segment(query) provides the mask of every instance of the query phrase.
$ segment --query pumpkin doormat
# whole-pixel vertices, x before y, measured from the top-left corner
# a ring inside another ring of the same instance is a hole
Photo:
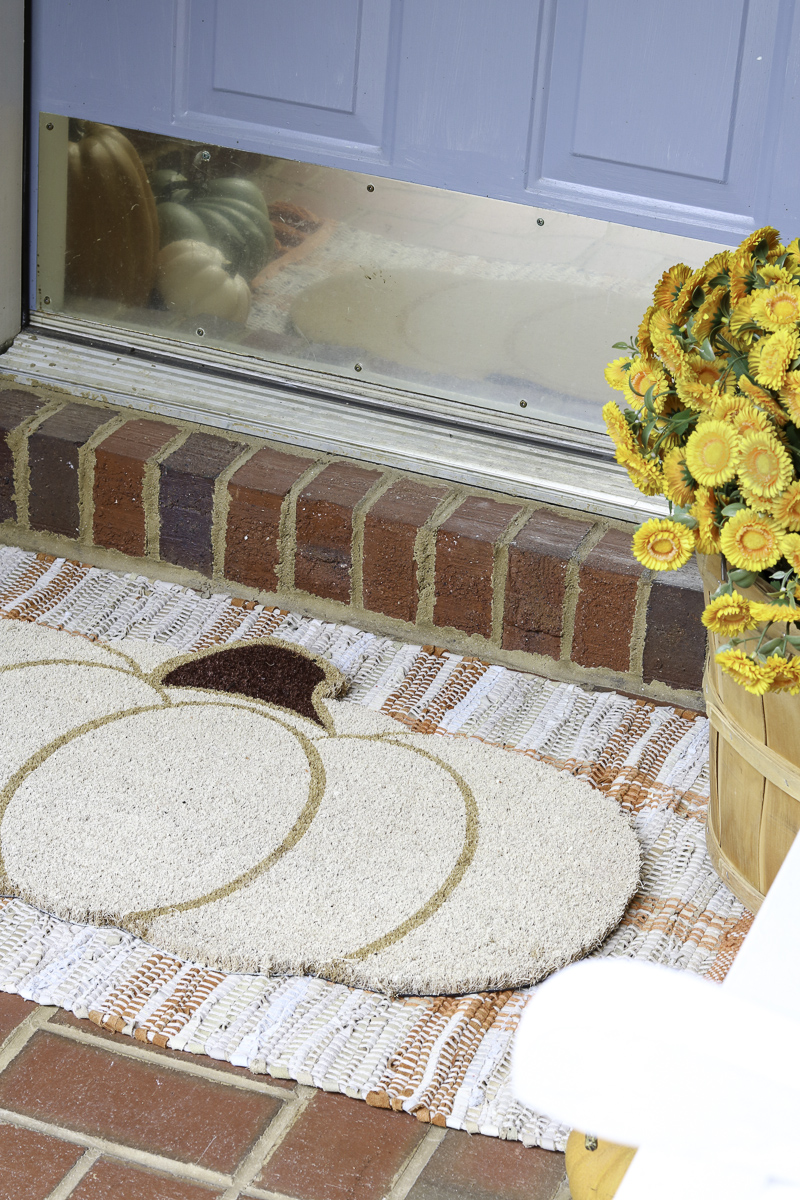
[[[182,655],[128,637],[106,643],[18,620],[0,621],[0,889],[63,917],[107,923],[137,933],[165,950],[225,970],[312,975],[395,994],[442,994],[531,984],[595,947],[619,922],[639,880],[639,843],[619,805],[588,783],[531,758],[478,742],[413,732],[393,718],[338,699],[348,681],[334,665],[304,649],[269,638]]]
[[[128,690],[137,721],[162,713],[180,721],[203,710],[207,738],[197,735],[189,748],[224,773],[226,756],[241,763],[230,723],[234,712],[261,726],[274,699],[247,695],[246,671],[232,651],[268,648],[299,652],[309,672],[291,714],[281,709],[289,746],[299,730],[322,758],[365,736],[394,758],[394,783],[406,783],[411,759],[448,776],[467,811],[450,768],[458,746],[486,748],[490,759],[548,764],[567,781],[587,780],[625,813],[636,832],[642,855],[641,882],[620,924],[597,952],[663,962],[717,979],[723,978],[749,925],[749,916],[715,876],[704,847],[708,723],[700,716],[610,693],[597,694],[433,650],[219,596],[203,598],[185,588],[0,548],[0,613],[33,654],[34,638],[57,639],[63,663],[43,669],[91,675],[93,700],[109,692],[99,675]],[[17,899],[6,899],[0,917],[0,987],[161,1044],[217,1057],[415,1113],[424,1120],[561,1148],[568,1131],[514,1103],[508,1082],[510,1044],[526,991],[397,999],[312,977],[249,974],[211,969],[166,948],[155,932],[157,919],[167,933],[177,914],[142,912],[152,943],[133,932],[64,920]],[[62,813],[89,829],[106,824],[85,805],[81,785],[61,794],[40,775],[80,744],[126,722],[116,707],[112,719],[76,735],[77,710],[58,748],[26,774],[29,804],[56,803]],[[499,928],[516,876],[512,849],[508,871],[497,873],[490,910]],[[152,828],[141,832],[151,852],[166,828],[156,806],[175,814],[174,790],[151,797]],[[103,795],[102,755],[80,755],[84,770],[94,770],[93,795]],[[288,810],[272,831],[280,847],[297,827],[297,816]],[[214,828],[230,864],[238,844],[223,821]],[[34,848],[24,865],[44,892],[48,885]],[[184,773],[180,808],[189,808],[201,787]],[[42,855],[51,855],[55,837],[39,808]],[[311,771],[305,749],[281,768]],[[180,698],[174,712],[146,688]],[[263,774],[246,763],[236,769],[254,782]],[[118,659],[122,637],[137,669]],[[435,746],[436,764],[412,750]],[[185,753],[189,740],[176,726],[174,740]],[[193,849],[192,870],[204,869],[205,857]],[[364,877],[369,883],[381,875],[368,860]],[[42,706],[31,684],[22,700]],[[343,723],[325,728],[332,706]],[[208,734],[219,721],[226,726],[223,739]],[[391,824],[397,814],[383,806],[380,820]],[[179,914],[192,921],[207,905]],[[456,863],[467,842],[450,848]],[[260,864],[242,861],[240,876]],[[312,835],[316,816],[296,845]],[[150,731],[151,749],[164,747]],[[197,654],[224,645],[223,654]],[[246,894],[238,888],[223,903]],[[240,807],[241,796],[222,801]],[[211,883],[224,890],[229,877]],[[365,785],[363,802],[375,799]]]

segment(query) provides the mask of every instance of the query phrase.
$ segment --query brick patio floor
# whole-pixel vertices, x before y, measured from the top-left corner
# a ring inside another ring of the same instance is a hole
[[[563,1155],[500,1140],[427,1126],[406,1114],[374,1109],[359,1101],[259,1075],[205,1057],[159,1049],[100,1029],[59,1009],[34,1005],[14,995],[0,994],[0,1200],[234,1200],[238,1197],[313,1200],[568,1200]]]

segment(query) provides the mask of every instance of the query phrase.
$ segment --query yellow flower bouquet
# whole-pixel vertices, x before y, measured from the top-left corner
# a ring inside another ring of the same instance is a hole
[[[624,410],[611,400],[602,411],[619,462],[626,467],[635,486],[646,495],[665,495],[671,516],[646,521],[633,536],[633,553],[645,567],[666,571],[684,566],[694,551],[722,555],[723,579],[704,611],[703,622],[709,630],[729,638],[715,656],[723,670],[750,692],[800,691],[798,583],[800,568],[800,238],[782,246],[778,231],[768,226],[750,234],[736,250],[719,252],[695,272],[682,263],[663,273],[635,338],[613,347],[627,352],[606,367],[605,378],[628,402]],[[746,598],[736,588],[748,589],[758,582],[764,602]]]

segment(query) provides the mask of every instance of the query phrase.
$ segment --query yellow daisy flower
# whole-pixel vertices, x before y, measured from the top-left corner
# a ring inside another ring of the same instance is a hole
[[[733,252],[729,250],[724,250],[716,254],[709,259],[705,265],[706,278],[710,281],[719,275],[728,274],[730,269],[730,264],[733,256]]]
[[[789,365],[796,356],[800,342],[800,338],[794,329],[782,329],[762,339],[753,347],[748,357],[750,372],[755,378],[756,382],[767,388],[780,389],[784,381]]]
[[[745,397],[734,393],[722,392],[715,395],[709,415],[714,419],[726,421],[730,424],[734,424],[736,417],[748,408],[755,410]]]
[[[672,307],[683,285],[692,273],[691,268],[680,262],[664,272],[654,291],[654,305],[660,308],[667,309]]]
[[[772,624],[777,623],[791,623],[800,621],[800,610],[788,604],[762,602],[754,601],[751,606],[752,614],[755,622]]]
[[[713,490],[701,487],[697,491],[695,501],[690,510],[698,524],[694,532],[698,550],[702,553],[713,554],[718,552],[720,541],[720,531],[715,519],[718,506],[718,498]]]
[[[771,263],[767,264],[759,267],[758,272],[762,279],[771,284],[775,284],[791,286],[795,283],[791,271]]]
[[[758,572],[775,564],[782,555],[780,531],[776,524],[766,516],[748,509],[739,511],[722,526],[720,537],[720,545],[725,556],[734,566],[745,570]]]
[[[765,249],[768,259],[775,256],[779,253],[780,241],[780,232],[773,227],[767,226],[754,231],[741,242],[735,253],[740,254],[752,254],[761,249]]]
[[[748,295],[732,307],[729,320],[729,328],[732,333],[743,337],[750,343],[753,337],[753,331],[747,328],[754,323],[752,308],[753,302],[753,297]]]
[[[800,425],[800,371],[789,371],[786,375],[779,396],[779,400],[795,425]]]
[[[618,448],[622,446],[633,450],[635,446],[635,439],[622,411],[615,402],[609,401],[601,411],[608,435]]]
[[[712,632],[724,635],[732,635],[753,628],[757,622],[752,615],[750,601],[735,591],[733,594],[724,594],[710,601],[701,617],[703,624]]]
[[[793,284],[780,283],[768,288],[761,289],[750,297],[750,304],[753,320],[764,329],[775,332],[786,327],[794,328],[800,320],[800,287]]]
[[[787,452],[769,432],[754,432],[742,438],[740,444],[740,457],[738,467],[740,478],[746,487],[758,495],[769,497],[775,496],[786,488],[793,475],[792,464]]]
[[[672,334],[653,333],[653,344],[657,354],[666,368],[675,379],[680,375],[687,361],[687,356],[677,340]]]
[[[646,496],[658,495],[663,493],[663,481],[661,473],[657,465],[643,457],[636,447],[632,449],[624,446],[618,446],[615,457],[626,469],[635,487]]]
[[[666,496],[672,503],[682,507],[687,507],[694,502],[696,491],[693,481],[686,465],[686,458],[685,449],[681,447],[673,448],[665,457],[662,465],[664,487]]]
[[[670,318],[677,324],[682,324],[688,313],[692,303],[696,289],[702,286],[706,279],[705,268],[699,268],[686,279],[670,310]]]
[[[608,364],[604,370],[604,375],[607,382],[614,390],[623,391],[626,389],[628,374],[630,370],[632,361],[630,356],[621,356]]]
[[[666,378],[663,371],[656,369],[649,369],[644,363],[642,359],[634,359],[627,380],[627,385],[624,390],[626,398],[631,407],[640,411],[643,407],[644,397],[648,389],[653,386],[653,393],[654,408],[657,413],[663,405],[667,390]]]
[[[691,435],[686,444],[686,461],[692,477],[704,486],[713,487],[725,483],[734,477],[738,461],[739,449],[739,440],[734,430],[726,423],[712,419],[697,428]]]
[[[779,495],[772,500],[771,509],[775,521],[782,527],[792,531],[800,531],[800,481],[795,480]]]
[[[731,260],[729,275],[729,288],[732,302],[736,304],[745,298],[751,291],[755,282],[754,262],[750,253],[744,251],[740,248],[734,254]]]
[[[709,335],[716,324],[721,321],[723,314],[723,305],[728,293],[725,285],[717,285],[706,297],[695,313],[692,324],[692,334],[697,341],[701,342]]]
[[[644,314],[637,332],[636,342],[640,355],[645,363],[650,368],[658,367],[658,363],[655,355],[650,333],[650,322],[656,309],[656,305],[651,305]]]
[[[752,694],[765,694],[769,689],[769,678],[767,673],[743,651],[738,649],[731,649],[718,652],[715,656],[715,661],[720,664],[722,670]]]
[[[800,572],[800,535],[797,533],[789,533],[782,538],[781,546],[783,554],[795,572]]]
[[[739,378],[737,385],[741,392],[756,404],[769,413],[779,425],[784,425],[787,419],[785,413],[773,397],[771,393],[760,387],[743,374]]]
[[[752,433],[771,433],[774,428],[766,414],[747,401],[743,401],[742,407],[731,413],[730,421],[739,434],[744,437]]]
[[[635,557],[647,568],[657,570],[672,570],[683,566],[690,558],[694,550],[694,539],[691,531],[686,526],[669,519],[654,518],[644,523],[634,534],[632,546]]]
[[[792,695],[800,694],[800,660],[796,657],[789,659],[777,655],[769,657],[761,667],[768,681],[768,692],[780,692],[787,691]]]

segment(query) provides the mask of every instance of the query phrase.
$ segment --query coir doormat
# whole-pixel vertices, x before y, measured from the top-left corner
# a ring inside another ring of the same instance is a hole
[[[314,828],[314,755],[328,754],[326,777],[344,798],[364,778],[359,797],[365,822],[396,822],[419,758],[426,791],[445,807],[441,831],[452,830],[445,883],[462,869],[469,852],[470,807],[463,792],[489,787],[497,758],[537,770],[555,768],[577,806],[569,842],[552,844],[565,854],[586,822],[584,779],[631,821],[643,856],[641,882],[618,927],[596,952],[646,958],[722,979],[749,925],[749,915],[716,878],[704,849],[708,723],[700,716],[609,693],[597,694],[437,651],[219,596],[206,599],[181,587],[0,548],[0,613],[18,636],[15,653],[30,681],[39,670],[93,673],[92,696],[128,689],[122,706],[116,693],[104,717],[74,723],[26,757],[25,779],[14,778],[7,813],[10,875],[25,871],[25,890],[58,909],[69,881],[71,912],[102,920],[126,910],[151,942],[130,929],[105,929],[60,918],[16,899],[4,900],[0,922],[0,987],[160,1044],[198,1052],[412,1112],[421,1119],[559,1148],[567,1132],[513,1102],[508,1083],[510,1041],[526,996],[525,990],[397,999],[314,977],[245,973],[253,947],[234,947],[238,971],[213,970],[163,945],[206,945],[220,935],[205,918],[210,906],[180,892],[205,869],[203,898],[218,892],[217,905],[239,902],[248,889],[229,885],[264,866],[253,859],[241,790],[222,797],[218,823],[198,840],[217,834],[219,872],[187,837],[203,777],[173,763],[178,794],[162,786],[149,797],[149,826],[141,828],[141,763],[153,758],[165,779],[165,748],[178,746],[224,779],[262,780],[263,762],[245,763],[248,748],[264,752],[252,723],[266,725],[258,706],[274,706],[276,698],[248,695],[247,660],[272,648],[305,663],[308,676],[291,703],[280,706],[282,765],[274,768],[285,789],[297,785],[296,813],[289,805],[270,833],[274,847],[302,844]],[[78,766],[95,771],[90,792],[102,804],[116,796],[114,817],[145,839],[144,863],[165,844],[155,903],[136,908],[140,879],[115,879],[109,862],[93,878],[107,877],[109,889],[93,910],[91,892],[81,893],[81,832],[108,819],[82,804]],[[451,899],[435,908],[444,866],[420,855],[421,840],[403,843],[399,824],[399,862],[423,858],[396,913],[436,909],[402,936],[378,948],[389,985],[416,969],[423,986],[433,980],[424,940]],[[511,846],[506,876],[465,895],[464,912],[474,918],[474,951],[481,960],[480,931],[501,930],[520,863]],[[379,888],[387,863],[370,860],[370,846],[349,846],[342,826],[344,884],[327,897],[341,907],[353,893],[353,870]],[[108,753],[77,754],[81,741],[154,717],[162,725],[116,741],[114,779],[102,776]],[[364,764],[348,778],[353,741],[391,758],[392,796]],[[320,943],[309,966],[345,977],[353,958]],[[376,957],[375,945],[403,924],[403,919],[359,945],[361,965]],[[47,878],[56,846],[70,846],[56,892]],[[35,843],[19,834],[26,805],[43,832]],[[209,729],[189,731],[186,713],[200,706]],[[539,934],[524,951],[544,958],[548,937]],[[44,703],[32,683],[18,695],[19,703]],[[343,910],[356,933],[367,929],[356,907]],[[632,861],[617,836],[622,875]],[[321,859],[309,840],[309,859],[319,874]],[[404,965],[391,955],[411,943]],[[466,766],[461,747],[478,756]]]

